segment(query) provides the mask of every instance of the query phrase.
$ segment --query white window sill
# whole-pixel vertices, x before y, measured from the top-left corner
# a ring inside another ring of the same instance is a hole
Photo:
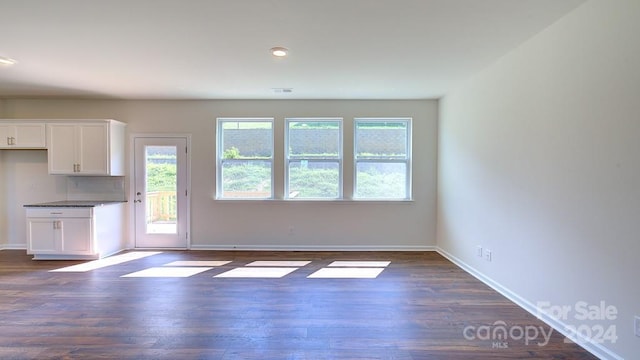
[[[218,202],[235,203],[282,203],[311,204],[337,204],[341,205],[352,204],[359,204],[376,205],[381,204],[390,205],[411,204],[416,201],[412,199],[391,199],[387,200],[383,199],[261,199],[239,198],[217,198],[213,200]]]

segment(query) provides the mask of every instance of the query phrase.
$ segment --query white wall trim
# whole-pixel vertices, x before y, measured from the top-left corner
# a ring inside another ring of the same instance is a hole
[[[381,245],[359,246],[324,246],[302,245],[208,245],[191,244],[190,250],[232,250],[255,251],[417,251],[436,251],[436,246],[389,246]]]
[[[534,304],[520,296],[498,282],[480,272],[460,259],[437,246],[435,251],[465,271],[521,307],[565,336],[574,335],[576,334],[569,334],[567,329],[569,325],[561,321],[546,314]],[[600,343],[596,343],[578,333],[579,341],[579,345],[594,355],[601,359],[614,360],[624,360],[622,357],[609,350]]]
[[[1,245],[0,246],[0,251],[3,250],[26,250],[27,248],[26,244],[3,244]]]

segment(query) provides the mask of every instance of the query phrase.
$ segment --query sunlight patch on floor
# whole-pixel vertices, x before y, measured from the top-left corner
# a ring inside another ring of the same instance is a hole
[[[213,269],[210,267],[153,267],[147,269],[121,276],[122,277],[175,277],[179,278],[188,277]]]
[[[361,279],[366,278],[370,279],[375,278],[385,269],[383,268],[351,268],[323,268],[315,272],[308,276],[308,278],[354,278]]]
[[[281,278],[311,263],[313,261],[299,260],[260,260],[250,262],[243,266],[237,267],[214,276],[214,278]],[[391,261],[334,261],[311,274],[306,278],[363,279],[370,279],[377,278],[389,265]],[[233,261],[215,260],[181,260],[169,262],[159,267],[153,267],[121,276],[121,277],[180,278],[188,277],[229,264]],[[139,251],[134,251],[94,261],[53,270],[50,272],[84,272],[118,264],[162,253],[163,252]]]
[[[387,267],[390,263],[390,261],[335,261],[327,266],[332,267],[374,267],[378,268],[381,267]]]
[[[270,267],[272,266],[277,267],[302,267],[308,265],[312,261],[254,261],[244,266]]]
[[[97,269],[119,264],[126,262],[151,256],[162,253],[163,252],[143,252],[136,251],[112,256],[106,258],[92,261],[85,263],[69,266],[58,269],[50,270],[50,272],[85,272]]]
[[[198,266],[203,267],[201,266],[210,267],[217,267],[225,265],[229,263],[231,263],[231,261],[173,261],[162,266],[181,266],[185,267],[192,266]]]
[[[299,268],[293,267],[239,267],[217,275],[213,277],[220,278],[281,278],[298,269]]]

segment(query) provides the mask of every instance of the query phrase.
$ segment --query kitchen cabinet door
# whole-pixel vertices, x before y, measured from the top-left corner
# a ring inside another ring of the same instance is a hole
[[[49,124],[47,128],[48,158],[48,166],[50,174],[73,174],[77,168],[76,161],[76,125],[70,124]]]
[[[78,125],[77,130],[77,161],[78,167],[76,172],[85,175],[105,175],[109,173],[108,165],[109,159],[109,146],[108,142],[109,134],[108,132],[109,128],[107,123],[101,123],[97,124],[90,124]]]
[[[15,127],[15,136],[14,146],[20,148],[46,148],[45,124],[16,124]]]
[[[2,149],[11,148],[11,144],[13,135],[14,135],[14,131],[12,127],[12,125],[4,124],[0,124],[0,149]]]
[[[62,253],[74,255],[91,255],[93,252],[91,228],[91,219],[87,218],[67,218],[59,220],[59,224],[60,248]]]
[[[47,125],[48,160],[49,174],[100,176],[106,175],[119,176],[124,175],[124,124],[113,121],[93,121],[81,122],[76,123],[52,123]]]
[[[42,149],[46,148],[45,125],[44,123],[28,123],[22,124],[0,123],[0,149]]]
[[[31,254],[54,254],[60,251],[59,243],[57,233],[55,228],[57,220],[44,218],[28,218],[27,223],[28,253]]]
[[[90,124],[50,124],[48,133],[49,147],[49,174],[82,175],[109,175],[107,166],[108,162],[108,123],[92,123]]]
[[[27,218],[28,230],[28,254],[35,254],[93,255],[93,241],[91,229],[91,218],[63,218],[59,219],[53,218]]]

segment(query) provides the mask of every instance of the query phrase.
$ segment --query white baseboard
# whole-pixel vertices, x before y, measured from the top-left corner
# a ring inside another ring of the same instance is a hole
[[[565,330],[569,328],[569,325],[559,320],[548,315],[534,304],[493,280],[458,258],[439,247],[436,247],[436,251],[456,265],[521,307],[566,337],[575,337],[576,334],[570,334]],[[578,333],[579,343],[584,349],[601,359],[612,360],[625,360],[621,357],[599,343],[594,342],[590,339]]]
[[[26,250],[26,244],[1,244],[0,246],[0,250]]]
[[[193,250],[235,250],[258,251],[436,251],[436,246],[383,246],[377,245],[355,246],[320,246],[298,245],[207,245],[191,244],[190,249]]]

